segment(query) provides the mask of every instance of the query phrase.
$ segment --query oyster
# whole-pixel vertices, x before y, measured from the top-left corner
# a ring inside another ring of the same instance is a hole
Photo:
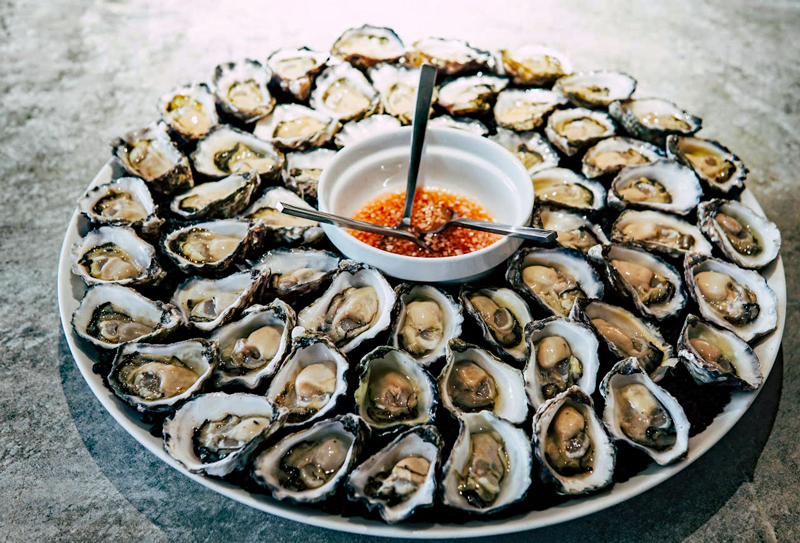
[[[699,204],[697,211],[699,227],[717,246],[727,258],[742,267],[750,269],[760,269],[772,262],[778,255],[781,244],[781,234],[777,226],[766,218],[738,201],[728,200],[713,200]]]
[[[257,122],[254,131],[254,135],[262,140],[269,141],[282,150],[303,150],[324,145],[330,141],[341,126],[338,122],[326,114],[298,104],[284,104],[278,106],[267,116]]]
[[[343,261],[329,288],[314,302],[299,312],[298,323],[309,331],[324,333],[345,353],[349,352],[365,341],[375,337],[389,326],[391,319],[391,309],[396,300],[395,292],[380,272],[372,267],[350,261]]]
[[[280,421],[268,400],[258,395],[244,393],[228,394],[216,392],[196,396],[178,409],[174,416],[166,419],[163,426],[164,448],[170,455],[192,473],[204,473],[212,476],[223,477],[244,466],[257,446],[280,427]]]
[[[443,470],[444,476],[441,487],[444,504],[474,513],[483,514],[498,511],[523,498],[531,484],[532,457],[530,440],[523,431],[488,411],[459,415],[459,434]]]
[[[487,68],[491,60],[491,55],[487,52],[471,47],[466,41],[431,37],[414,42],[410,50],[406,52],[405,58],[408,65],[419,68],[422,64],[433,64],[437,69],[439,74],[449,76],[476,71]]]
[[[188,159],[178,149],[169,137],[166,124],[162,122],[156,122],[143,129],[135,130],[129,132],[111,142],[113,153],[128,173],[144,180],[149,188],[160,194],[168,195],[191,188],[194,183]]]
[[[228,176],[218,181],[202,183],[194,188],[175,197],[170,206],[171,211],[182,218],[188,220],[220,218],[229,218],[239,213],[248,206],[253,195],[260,185],[260,178],[256,170]]]
[[[269,274],[268,288],[275,293],[278,298],[287,300],[299,297],[317,290],[330,280],[338,269],[340,257],[332,252],[298,248],[292,249],[278,248],[268,252],[260,258],[254,267],[263,270]]]
[[[679,357],[697,384],[702,385],[711,384],[726,385],[745,390],[757,390],[761,385],[763,380],[760,362],[754,351],[746,342],[730,331],[692,315],[688,315],[678,340]]]
[[[532,175],[535,199],[537,203],[551,206],[584,211],[594,211],[602,209],[605,205],[606,192],[603,186],[599,182],[587,179],[571,170],[564,168],[550,168],[538,171]]]
[[[448,342],[460,335],[463,318],[461,305],[445,292],[433,286],[421,284],[403,283],[395,288],[397,300],[393,308],[391,345],[408,353],[422,366],[427,366],[443,357],[446,353]]]
[[[724,195],[734,195],[743,189],[748,170],[738,157],[718,142],[699,138],[671,135],[667,139],[667,156],[693,169],[696,175],[709,191],[720,193]]]
[[[155,248],[137,236],[133,229],[122,226],[116,227],[104,226],[90,232],[80,240],[72,245],[71,251],[72,261],[72,273],[80,277],[88,285],[103,283],[115,283],[121,285],[158,285],[166,275],[159,263]]]
[[[135,343],[123,346],[117,353],[108,376],[108,383],[118,397],[141,412],[156,412],[172,410],[179,404],[199,391],[214,369],[217,355],[217,346],[215,342],[201,339],[191,339],[185,341],[169,344],[155,344]]]
[[[609,245],[603,248],[599,256],[603,261],[609,282],[617,293],[632,304],[640,315],[660,321],[677,316],[684,308],[687,300],[680,273],[673,266],[646,250],[618,245]]]
[[[404,125],[411,124],[415,112],[416,92],[419,80],[419,69],[412,69],[390,65],[380,65],[370,70],[369,75],[375,89],[379,92],[381,105],[384,112],[398,119]],[[432,103],[436,102],[436,92],[434,88]]]
[[[381,115],[373,115],[364,119],[349,122],[344,125],[334,138],[335,144],[340,148],[385,132],[391,131],[400,127],[402,123],[393,116],[380,114]]]
[[[266,394],[267,399],[281,412],[285,414],[285,425],[300,425],[323,417],[334,409],[347,390],[347,380],[348,360],[328,339],[319,336],[302,334],[302,329],[292,333],[292,350],[272,380]]]
[[[480,136],[484,136],[488,135],[488,130],[485,125],[476,119],[466,118],[457,118],[447,115],[442,115],[429,120],[428,126],[434,128],[450,128],[467,131]]]
[[[696,207],[702,196],[702,190],[696,177],[691,170],[674,162],[663,159],[648,164],[629,166],[622,169],[614,179],[608,192],[608,204],[619,209],[651,209],[673,213],[680,215],[686,215]]]
[[[493,110],[495,119],[499,126],[516,131],[524,131],[533,130],[543,125],[545,121],[545,117],[567,102],[560,95],[552,91],[540,89],[529,89],[525,90],[513,89],[507,89],[499,93]]]
[[[625,129],[628,133],[634,137],[648,141],[659,146],[663,146],[667,137],[672,134],[681,135],[691,135],[701,129],[702,120],[680,109],[676,105],[664,100],[651,98],[652,99],[630,99],[612,102],[609,106],[609,112]]]
[[[534,227],[557,231],[557,243],[564,248],[581,250],[585,255],[591,247],[600,244],[608,244],[609,241],[602,229],[578,212],[553,208],[546,206],[537,206],[532,221]]]
[[[222,326],[208,336],[219,344],[219,360],[214,376],[214,381],[217,386],[238,385],[253,389],[266,379],[272,377],[287,356],[291,346],[291,332],[296,322],[296,317],[292,308],[278,298],[266,306],[254,305],[247,308],[238,320]]]
[[[633,357],[637,358],[640,365],[654,381],[658,381],[665,376],[669,369],[677,364],[672,346],[666,342],[657,328],[651,324],[640,319],[625,309],[597,300],[583,299],[577,301],[570,314],[570,318],[587,324],[604,342],[610,353],[618,359]]]
[[[316,149],[311,151],[287,153],[286,158],[286,165],[282,173],[283,181],[286,187],[295,192],[305,199],[315,202],[317,198],[317,187],[322,171],[333,158],[337,152],[327,149]]]
[[[184,273],[218,274],[230,268],[237,259],[241,259],[259,241],[260,231],[259,225],[252,226],[248,222],[235,219],[227,219],[193,224],[175,229],[165,236],[163,243],[165,253]]]
[[[636,87],[636,80],[624,73],[600,71],[592,72],[579,72],[561,78],[554,84],[554,91],[561,93],[573,104],[578,107],[594,108],[599,107],[607,107],[611,102],[629,99]]]
[[[100,185],[90,187],[78,201],[78,210],[89,220],[92,225],[103,226],[130,226],[145,236],[152,237],[156,236],[164,221],[157,214],[158,209],[144,181],[134,177],[122,177]]]
[[[216,66],[212,81],[215,88],[215,97],[220,110],[246,124],[252,123],[269,114],[275,106],[275,99],[270,93],[267,86],[272,78],[271,70],[265,68],[257,61],[248,59],[242,61],[224,63]]]
[[[500,356],[507,355],[519,363],[523,363],[527,358],[527,346],[524,340],[524,330],[526,325],[533,320],[527,303],[517,293],[510,289],[493,287],[481,288],[466,285],[461,288],[460,299],[467,313],[478,323],[485,339]]]
[[[402,41],[393,30],[383,27],[378,27],[364,24],[361,28],[351,28],[345,31],[334,43],[331,49],[331,54],[342,59],[358,68],[366,69],[380,62],[395,62],[405,53],[405,47]]]
[[[219,179],[234,174],[242,174],[255,170],[264,184],[269,184],[279,176],[284,164],[284,155],[270,143],[262,140],[250,134],[225,125],[214,129],[198,142],[196,150],[191,155],[193,165],[197,172],[212,179]]]
[[[600,364],[598,352],[599,344],[595,335],[589,327],[581,323],[563,318],[552,317],[534,322],[526,328],[526,340],[529,347],[530,355],[524,370],[527,396],[531,405],[536,409],[544,403],[573,386],[577,385],[588,394],[594,393]]]
[[[259,299],[267,279],[268,275],[258,270],[251,270],[236,273],[220,279],[206,279],[198,277],[189,278],[178,286],[172,297],[172,302],[180,311],[186,324],[190,327],[205,332],[211,331],[232,320],[246,307]]]
[[[623,168],[627,166],[649,164],[661,158],[662,154],[659,148],[649,143],[625,137],[613,137],[602,140],[587,150],[582,159],[582,172],[585,177],[592,178],[616,174]]]
[[[568,58],[563,54],[545,47],[531,44],[518,47],[514,49],[502,49],[499,53],[499,62],[503,75],[509,76],[514,84],[522,86],[548,86],[560,78],[572,72],[572,68]]]
[[[390,443],[353,470],[347,481],[350,499],[364,502],[369,509],[378,509],[383,520],[389,523],[395,523],[404,520],[413,514],[415,510],[433,505],[437,487],[436,478],[441,459],[443,443],[438,430],[433,425],[425,425],[410,429],[399,435]]]
[[[603,424],[595,413],[592,398],[578,387],[573,386],[540,406],[533,418],[533,430],[534,452],[542,466],[542,481],[553,483],[557,493],[564,495],[584,494],[600,489],[611,483],[616,460],[616,450]]]
[[[252,222],[260,222],[266,230],[264,235],[266,242],[278,244],[311,244],[320,240],[324,233],[321,226],[316,221],[295,217],[278,211],[277,204],[282,203],[310,209],[313,209],[308,203],[295,193],[283,187],[270,187],[264,192],[263,196],[251,204],[241,217]]]
[[[277,50],[268,57],[267,64],[273,73],[272,84],[283,93],[288,95],[297,100],[303,102],[309,98],[312,85],[318,75],[325,67],[329,59],[328,53],[319,52],[304,47],[296,49],[290,48]]]
[[[437,401],[436,387],[430,374],[410,356],[402,350],[386,346],[379,346],[364,356],[358,364],[359,385],[354,394],[354,399],[357,413],[373,430],[381,431],[429,423],[434,420]]]
[[[439,392],[443,406],[456,417],[464,413],[488,411],[514,424],[520,424],[526,419],[528,411],[525,389],[525,383],[521,371],[508,365],[481,348],[457,339],[449,341],[447,355],[447,363],[438,379]]]
[[[456,78],[440,86],[437,103],[451,114],[455,116],[464,115],[479,115],[490,111],[494,104],[498,93],[504,89],[508,83],[507,79],[489,75],[477,74],[476,75]]]
[[[626,210],[614,222],[610,236],[612,241],[619,242],[641,247],[649,251],[672,257],[679,257],[688,252],[707,255],[711,254],[712,246],[697,227],[676,216],[655,211],[642,211]]]
[[[776,296],[763,277],[754,271],[744,269],[724,261],[704,256],[687,254],[684,263],[684,271],[689,290],[699,307],[702,316],[713,323],[731,330],[747,342],[772,332],[777,327],[778,313]]]
[[[334,493],[345,478],[359,456],[362,447],[369,436],[369,431],[359,417],[349,414],[318,422],[309,428],[289,435],[255,457],[252,464],[252,476],[256,483],[269,489],[275,499],[309,503],[321,501]]]
[[[550,115],[545,129],[545,133],[550,142],[559,150],[567,156],[575,155],[579,151],[601,140],[615,135],[615,125],[610,116],[602,112],[581,108],[559,110]]]
[[[161,97],[158,108],[161,116],[172,132],[176,133],[183,141],[195,141],[203,137],[219,123],[215,103],[215,98],[208,86],[203,83],[198,84],[189,84],[171,91]]]
[[[497,133],[489,138],[514,154],[524,165],[530,175],[540,171],[557,167],[560,160],[558,154],[540,134],[535,132],[518,133],[502,128],[498,128]]]
[[[688,451],[690,424],[683,409],[676,399],[664,389],[655,384],[642,369],[636,357],[618,361],[605,377],[600,385],[600,392],[605,401],[603,421],[607,429],[615,439],[624,441],[648,454],[661,466],[673,463],[685,457]]]
[[[568,315],[575,301],[584,298],[601,298],[603,294],[603,285],[591,265],[579,250],[559,248],[553,249],[540,249],[522,248],[508,260],[506,278],[514,287],[534,301],[546,311],[555,315],[564,316]]]
[[[76,334],[98,347],[111,350],[129,343],[159,340],[165,338],[175,331],[182,323],[181,315],[175,306],[146,298],[132,289],[112,284],[101,284],[89,288],[72,316],[71,325]]]
[[[310,99],[310,106],[328,116],[340,122],[360,119],[370,115],[375,112],[379,104],[379,95],[362,73],[346,62],[327,68],[318,78]]]

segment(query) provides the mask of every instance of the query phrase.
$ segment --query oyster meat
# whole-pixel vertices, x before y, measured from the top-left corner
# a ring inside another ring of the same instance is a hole
[[[503,75],[509,76],[515,85],[526,86],[548,86],[560,78],[572,72],[572,68],[568,58],[563,53],[538,45],[530,44],[511,49],[502,49],[499,53],[499,62]]]
[[[651,163],[661,158],[662,154],[659,148],[649,143],[625,137],[613,137],[602,140],[587,150],[582,159],[582,172],[584,176],[590,179],[603,176],[617,174],[623,167]]]
[[[400,67],[389,65],[380,65],[370,70],[369,75],[375,89],[379,92],[381,105],[383,112],[395,117],[404,125],[411,124],[415,112],[416,92],[419,80],[419,69]],[[436,92],[434,88],[434,94],[432,98],[432,103],[436,102]]]
[[[712,246],[697,227],[674,215],[653,211],[645,211],[625,210],[614,222],[610,236],[612,241],[641,247],[647,250],[671,257],[680,257],[689,252],[698,254],[711,255]]]
[[[486,68],[491,60],[491,56],[488,52],[482,51],[471,46],[466,41],[431,37],[414,42],[411,48],[406,53],[405,58],[408,65],[414,67],[419,67],[423,64],[433,64],[437,69],[439,74],[449,76],[477,71]]]
[[[267,116],[257,122],[254,131],[254,135],[262,140],[269,141],[282,150],[302,150],[322,146],[329,143],[341,125],[337,121],[326,114],[298,104],[284,104],[278,106]]]
[[[173,199],[170,208],[173,213],[187,220],[222,218],[230,218],[239,213],[248,206],[253,195],[260,185],[260,178],[256,170],[239,174],[230,175],[218,181],[203,183],[186,192],[180,194]]]
[[[686,136],[670,135],[667,139],[667,156],[693,169],[696,175],[709,191],[726,195],[735,195],[743,189],[748,170],[738,157],[719,143],[715,141]]]
[[[617,72],[595,71],[593,72],[579,72],[561,78],[554,84],[554,91],[561,93],[573,104],[578,107],[594,108],[599,107],[607,107],[612,101],[629,99],[636,87],[636,80],[626,74]]]
[[[530,175],[540,171],[556,167],[560,160],[558,154],[538,132],[529,132],[519,133],[503,128],[498,128],[496,134],[488,138],[507,149],[519,159]]]
[[[533,320],[527,303],[512,289],[491,287],[481,288],[466,285],[461,288],[460,299],[467,312],[479,325],[486,341],[492,346],[499,356],[507,356],[519,363],[523,363],[527,358],[527,346],[524,340],[524,330],[527,324]]]
[[[557,231],[557,243],[564,248],[579,250],[585,254],[595,245],[608,244],[609,241],[602,229],[578,212],[554,208],[547,206],[537,206],[532,221],[534,227]]]
[[[337,153],[329,149],[315,149],[311,151],[286,153],[286,165],[282,173],[283,181],[286,187],[295,192],[303,198],[313,203],[317,201],[317,186],[323,170]]]
[[[342,63],[328,68],[317,78],[315,87],[311,95],[310,104],[312,108],[342,123],[363,118],[375,112],[379,105],[379,95],[366,78],[361,72],[347,63]]]
[[[378,63],[397,61],[405,52],[405,47],[402,41],[393,30],[383,27],[378,27],[365,24],[361,27],[348,29],[335,41],[331,49],[331,54],[340,58],[358,68],[366,69]]]
[[[262,140],[246,132],[225,125],[218,127],[210,132],[198,142],[196,150],[191,155],[193,165],[197,172],[212,179],[219,179],[234,174],[243,174],[254,170],[258,172],[262,182],[268,184],[279,176],[285,160],[283,154],[270,143]]]
[[[560,95],[552,91],[541,89],[520,90],[516,89],[507,89],[499,93],[493,110],[495,119],[499,126],[516,131],[527,131],[537,129],[545,123],[545,118],[557,108],[567,102]]]
[[[324,233],[320,225],[315,221],[292,216],[278,211],[277,204],[281,203],[309,209],[313,209],[305,200],[290,190],[282,187],[270,187],[243,213],[242,218],[262,225],[265,230],[264,239],[267,243],[288,245],[299,244],[313,244],[320,240]]]
[[[629,99],[612,102],[609,106],[609,112],[625,129],[628,133],[634,137],[648,141],[659,146],[663,146],[667,137],[672,134],[681,135],[690,135],[700,130],[702,123],[701,119],[686,112],[669,102],[661,99],[650,98],[648,99]]]
[[[157,214],[158,209],[144,181],[134,177],[122,177],[101,185],[90,187],[78,201],[78,210],[89,220],[92,225],[103,226],[130,226],[146,237],[155,237],[164,221]]]
[[[263,67],[260,62],[248,58],[242,61],[224,63],[216,66],[212,81],[215,88],[215,97],[220,110],[246,124],[252,123],[269,114],[273,109],[276,102],[267,87],[272,77],[271,71]]]
[[[302,47],[302,48],[290,48],[280,49],[271,54],[267,60],[267,65],[273,73],[271,84],[281,92],[300,102],[306,101],[309,97],[312,85],[319,73],[325,68],[329,58],[329,54]]]
[[[549,117],[545,129],[545,133],[550,142],[560,151],[566,155],[571,156],[601,140],[615,135],[615,124],[609,115],[603,112],[580,108],[557,110]]]
[[[672,161],[662,159],[648,164],[628,166],[622,169],[614,179],[608,192],[608,204],[619,209],[650,209],[682,215],[688,215],[701,200],[702,190],[696,177],[691,170]]]
[[[504,89],[508,83],[507,79],[489,75],[477,74],[476,75],[457,78],[446,83],[440,87],[437,103],[453,116],[466,115],[478,115],[488,112],[494,106],[498,93]]]
[[[292,249],[278,248],[264,254],[254,266],[269,273],[268,288],[276,294],[280,299],[289,299],[296,298],[320,289],[323,285],[331,279],[338,269],[341,258],[332,252],[298,248]]]
[[[218,124],[218,119],[215,102],[215,98],[208,86],[204,83],[187,85],[170,91],[161,97],[159,105],[159,111],[163,120],[173,132],[186,141],[195,141],[203,137]]]
[[[158,285],[167,274],[159,264],[155,248],[137,236],[133,228],[122,226],[104,226],[91,231],[72,246],[72,273],[82,278],[87,285],[102,283],[114,283],[122,285]]]
[[[551,206],[590,212],[599,210],[605,207],[606,192],[602,184],[597,181],[586,179],[574,171],[564,168],[541,169],[532,175],[535,200],[537,204],[543,204]]]
[[[216,274],[229,269],[236,259],[241,258],[258,240],[260,232],[258,227],[251,226],[248,222],[235,219],[227,219],[193,224],[173,230],[164,239],[164,253],[185,273]]]

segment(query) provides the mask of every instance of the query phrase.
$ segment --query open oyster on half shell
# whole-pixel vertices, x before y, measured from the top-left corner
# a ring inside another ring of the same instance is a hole
[[[176,134],[182,140],[190,142],[200,139],[218,124],[218,118],[214,95],[205,83],[184,85],[163,95],[160,100],[158,107],[160,115],[172,132]]]
[[[466,311],[480,327],[485,340],[489,343],[499,356],[508,356],[521,365],[528,358],[527,346],[524,339],[524,330],[527,324],[533,320],[528,305],[522,297],[511,289],[494,287],[481,288],[469,285],[463,285],[460,292],[460,299]]]
[[[312,108],[342,123],[352,120],[357,120],[370,115],[376,111],[379,105],[379,95],[362,73],[348,63],[342,63],[328,68],[318,77],[310,99],[310,104]]]
[[[428,127],[436,127],[453,128],[459,130],[463,130],[481,136],[487,136],[489,132],[485,125],[481,122],[473,118],[463,117],[456,118],[449,115],[442,115],[429,120]]]
[[[550,142],[559,150],[567,156],[573,156],[581,150],[601,140],[616,135],[616,127],[611,117],[603,112],[582,108],[556,110],[548,119],[545,129],[545,133]]]
[[[320,240],[324,233],[318,222],[285,214],[277,210],[277,204],[282,203],[304,208],[313,209],[303,198],[286,188],[276,186],[266,189],[261,197],[250,205],[241,216],[243,218],[254,223],[260,223],[265,230],[264,239],[266,243],[289,245],[300,244],[305,245],[312,244]]]
[[[271,83],[274,88],[300,102],[305,102],[309,97],[313,83],[318,75],[325,67],[330,57],[328,53],[311,50],[305,46],[301,48],[286,48],[277,50],[268,57],[267,65],[273,73]]]
[[[338,270],[341,259],[338,255],[327,251],[299,248],[290,249],[279,247],[264,254],[253,267],[264,270],[269,274],[268,289],[276,294],[278,298],[291,301],[320,289],[328,282]]]
[[[192,224],[177,228],[165,236],[163,241],[164,253],[183,271],[190,274],[215,275],[222,273],[231,268],[235,261],[244,257],[260,241],[261,229],[247,222],[236,219],[226,219]]]
[[[500,127],[495,134],[488,138],[513,153],[522,163],[531,176],[540,171],[558,167],[560,158],[545,138],[536,132],[525,132],[519,133]]]
[[[453,116],[470,115],[479,115],[490,111],[495,103],[498,93],[504,89],[508,83],[507,79],[479,73],[475,75],[456,78],[445,83],[440,87],[437,103]]]
[[[402,41],[393,30],[383,27],[379,27],[366,24],[358,28],[351,28],[343,32],[332,45],[331,54],[340,58],[358,68],[366,69],[380,62],[395,62],[405,54],[405,47]]]
[[[213,80],[215,97],[220,110],[246,124],[252,123],[269,114],[275,106],[275,99],[268,90],[268,86],[273,74],[259,62],[251,59],[245,59],[238,62],[229,62],[217,65],[214,71]]]
[[[423,64],[433,64],[437,69],[439,74],[449,76],[477,71],[487,68],[491,60],[491,55],[487,52],[471,47],[466,41],[431,37],[416,41],[406,53],[405,58],[408,65],[414,67],[419,67]]]
[[[584,176],[590,179],[603,176],[617,174],[623,167],[651,163],[659,159],[663,156],[659,148],[649,143],[631,138],[623,137],[612,137],[602,140],[587,150],[582,159],[582,166],[581,170]]]
[[[594,180],[590,180],[567,168],[551,168],[539,170],[532,175],[536,205],[541,204],[587,212],[597,211],[605,207],[606,191],[602,184]]]
[[[561,78],[554,84],[554,91],[559,92],[577,107],[585,107],[589,108],[606,107],[612,102],[618,100],[626,100],[632,95],[636,87],[636,80],[624,73],[600,71],[592,72],[579,72]]]
[[[334,137],[335,144],[340,148],[377,135],[386,132],[400,128],[401,124],[398,119],[390,115],[380,114],[376,114],[359,120],[355,120],[345,123],[342,128]]]
[[[158,209],[144,180],[134,177],[121,177],[109,182],[91,187],[79,198],[77,205],[80,212],[92,225],[101,226],[130,226],[146,237],[155,237],[164,221],[157,215]]]
[[[698,227],[675,215],[648,210],[644,211],[627,210],[621,213],[613,225],[610,236],[612,241],[624,243],[642,248],[669,257],[680,257],[689,252],[698,254],[711,255],[712,247]]]
[[[212,179],[219,179],[234,174],[241,174],[255,170],[264,184],[268,184],[279,176],[285,160],[283,154],[270,143],[262,140],[249,133],[225,125],[218,127],[211,131],[198,142],[196,150],[191,155],[192,162],[196,171],[201,174]]]
[[[575,211],[553,208],[545,205],[536,207],[532,221],[534,227],[557,231],[557,243],[564,248],[578,250],[585,254],[594,246],[608,244],[609,241],[603,230],[580,213]]]
[[[137,236],[133,228],[122,226],[104,226],[92,231],[71,246],[72,273],[77,275],[88,285],[103,283],[114,283],[122,285],[156,285],[162,281],[166,274],[159,263],[155,248]]]
[[[724,146],[715,141],[686,136],[670,135],[667,139],[667,156],[693,169],[696,175],[709,191],[731,196],[736,194],[744,188],[744,181],[748,174],[748,170],[739,158]]]
[[[702,190],[698,181],[692,170],[669,160],[663,159],[647,164],[627,166],[620,171],[614,179],[608,192],[608,204],[619,209],[650,209],[682,215],[688,215],[701,200]]]
[[[566,103],[563,97],[552,91],[541,89],[529,89],[525,90],[513,89],[507,89],[499,93],[493,111],[495,120],[499,126],[516,131],[527,131],[536,129],[544,125],[546,117],[557,108]]]
[[[404,125],[411,124],[415,110],[417,88],[419,81],[419,69],[383,64],[370,69],[369,76],[375,88],[379,93],[381,105],[383,112],[396,118]],[[436,102],[436,90],[434,89],[432,103]]]
[[[282,178],[286,187],[295,192],[303,198],[313,203],[317,201],[317,186],[323,170],[333,158],[337,152],[329,149],[314,149],[309,151],[287,153],[285,167],[282,172]]]
[[[248,206],[253,195],[260,185],[260,178],[256,170],[239,174],[234,174],[217,181],[203,183],[186,192],[177,195],[171,202],[170,209],[173,213],[186,220],[208,219],[219,218],[230,218],[241,212]]]
[[[665,145],[666,137],[673,134],[680,135],[692,135],[702,127],[702,120],[679,108],[674,104],[665,100],[653,98],[645,99],[629,99],[612,102],[609,106],[609,112],[625,129],[632,136],[661,146]]]
[[[254,135],[262,140],[269,141],[282,150],[302,150],[322,146],[331,141],[334,135],[341,128],[339,122],[326,114],[298,104],[283,104],[278,106],[268,115],[257,122],[254,131]]]
[[[558,79],[572,72],[571,63],[565,54],[540,45],[529,44],[511,49],[502,49],[499,53],[499,66],[502,70],[502,75],[509,76],[514,84],[522,86],[548,86]]]

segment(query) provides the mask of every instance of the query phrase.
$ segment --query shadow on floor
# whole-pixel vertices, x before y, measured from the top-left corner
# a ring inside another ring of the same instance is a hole
[[[64,391],[75,425],[94,460],[104,475],[135,508],[164,531],[169,539],[193,540],[274,541],[288,540],[357,542],[371,539],[328,531],[281,519],[247,507],[217,494],[193,482],[154,457],[119,426],[95,398],[75,365],[63,335],[59,344],[60,374]],[[677,475],[644,494],[614,507],[569,523],[541,529],[514,536],[516,541],[597,541],[610,540],[663,541],[666,533],[671,540],[680,540],[691,534],[722,507],[742,483],[752,480],[754,469],[774,424],[782,387],[783,360],[782,351],[758,398],[732,431],[699,460]]]

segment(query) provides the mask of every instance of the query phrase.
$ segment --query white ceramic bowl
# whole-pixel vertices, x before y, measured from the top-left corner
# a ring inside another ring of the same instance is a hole
[[[447,128],[431,128],[427,132],[418,185],[449,190],[469,197],[480,204],[499,222],[515,225],[528,225],[533,211],[534,192],[530,176],[517,158],[501,146],[485,138],[459,130]],[[385,192],[405,191],[410,151],[411,127],[404,127],[357,142],[341,150],[323,171],[318,186],[319,210],[349,217],[365,204]],[[369,264],[396,278],[425,282],[465,281],[486,273],[506,260],[520,246],[522,239],[504,238],[485,248],[469,253],[451,257],[423,258],[400,255],[377,249],[357,239],[345,230],[334,225],[323,225],[326,234],[336,247],[349,258]]]

